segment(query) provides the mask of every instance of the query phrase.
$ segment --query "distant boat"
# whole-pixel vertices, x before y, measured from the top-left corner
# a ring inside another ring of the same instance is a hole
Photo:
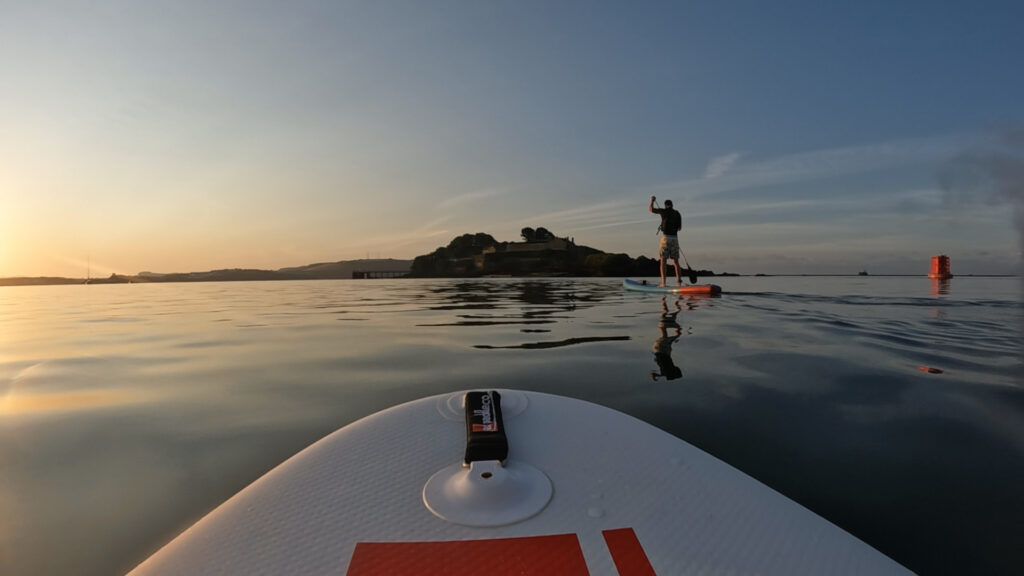
[[[867,271],[865,270],[858,272],[858,275],[861,276],[867,276],[869,275]]]

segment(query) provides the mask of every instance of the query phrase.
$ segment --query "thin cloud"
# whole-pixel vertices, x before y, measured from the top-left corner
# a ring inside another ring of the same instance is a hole
[[[656,223],[659,221],[649,217],[641,220],[637,219],[629,220],[613,221],[574,228],[574,231],[583,231],[597,229],[636,225],[641,224],[649,224]]]
[[[737,151],[733,153],[724,155],[713,158],[708,164],[705,171],[704,179],[709,180],[717,178],[724,174],[738,161],[741,156]]]
[[[535,215],[521,220],[522,224],[529,226],[543,226],[551,229],[561,226],[570,226],[577,230],[585,226],[592,226],[602,224],[621,219],[626,210],[636,210],[636,203],[622,200],[586,205],[580,207]]]
[[[945,192],[947,202],[961,210],[980,199],[1010,209],[1018,234],[1019,247],[1024,253],[1024,128],[1015,126],[987,138],[958,155],[940,170],[939,178]]]
[[[953,156],[976,137],[971,135],[954,135],[937,138],[900,140],[861,146],[835,148],[805,152],[739,164],[743,154],[736,152],[712,158],[700,178],[678,181],[647,189],[630,191],[628,198],[539,214],[520,220],[523,226],[544,226],[558,233],[647,224],[650,218],[642,218],[649,195],[678,197],[682,200],[700,199],[704,202],[714,201],[720,193],[759,189],[773,185],[802,182],[875,171],[923,162],[940,162]],[[792,202],[792,199],[766,199],[771,204]],[[687,209],[691,218],[698,215]],[[720,211],[730,211],[719,206]]]
[[[747,225],[789,223],[806,225],[828,221],[858,222],[862,225],[867,225],[871,219],[902,220],[914,215],[927,214],[931,217],[941,206],[941,197],[939,191],[932,189],[908,189],[904,190],[887,190],[885,194],[872,194],[870,202],[862,195],[826,195],[816,198],[784,198],[768,197],[742,202],[714,202],[702,203],[699,210],[690,212],[690,227],[718,227],[724,224],[742,224]]]
[[[955,155],[977,137],[971,135],[954,135],[928,139],[909,139],[858,146],[809,151],[737,165],[735,160],[727,165],[724,159],[714,159],[705,174],[715,174],[714,178],[700,178],[671,182],[652,188],[655,193],[681,192],[692,198],[709,196],[727,192],[761,188],[773,185],[823,179],[861,173],[868,173],[918,163],[941,162]],[[723,167],[729,169],[719,171]]]
[[[487,188],[481,190],[450,197],[437,204],[433,211],[442,213],[441,215],[415,229],[400,233],[374,237],[367,240],[367,245],[378,246],[387,251],[395,251],[401,248],[423,243],[427,239],[453,234],[452,229],[442,226],[455,218],[451,211],[456,207],[495,197],[506,193],[507,189],[499,188]]]
[[[381,248],[390,251],[420,242],[427,238],[435,237],[449,233],[449,229],[440,227],[452,217],[446,215],[435,219],[416,229],[397,234],[393,234],[369,238],[364,244]]]
[[[427,239],[442,236],[446,236],[452,233],[447,229],[438,229],[426,231],[419,235],[408,235],[391,238],[390,242],[384,243],[383,247],[387,252],[392,252],[404,247],[420,244]]]
[[[450,209],[456,206],[467,204],[479,201],[484,199],[496,197],[506,193],[506,190],[499,188],[488,188],[448,198],[439,203],[438,207],[444,209]]]
[[[658,219],[647,212],[647,204],[649,197],[641,197],[631,200],[611,201],[532,216],[521,220],[522,225],[533,226],[543,226],[557,234],[574,235],[583,231],[643,225],[656,225]]]

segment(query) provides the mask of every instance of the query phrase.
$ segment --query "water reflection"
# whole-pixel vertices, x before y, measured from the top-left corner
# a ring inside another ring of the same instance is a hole
[[[486,309],[503,308],[515,303],[527,306],[526,310],[533,306],[558,309],[569,312],[575,310],[580,302],[592,305],[605,299],[610,293],[599,285],[591,284],[583,284],[570,279],[564,281],[545,279],[541,280],[520,280],[503,282],[492,280],[469,280],[433,285],[429,290],[431,297],[427,309],[433,310]]]
[[[931,294],[936,296],[941,295],[950,295],[950,279],[931,278]]]
[[[557,341],[530,342],[516,345],[499,346],[478,344],[473,348],[484,349],[546,349],[562,347],[580,344],[598,342],[621,341],[629,340],[630,336],[611,336],[607,337],[575,337]]]
[[[584,311],[594,307],[613,297],[621,298],[621,288],[607,283],[581,282],[577,279],[519,279],[506,281],[490,279],[458,281],[435,285],[429,288],[430,295],[424,303],[424,310],[429,312],[454,311],[454,317],[440,321],[416,323],[416,327],[477,327],[524,326],[519,333],[546,333],[570,327],[576,332],[580,327],[572,322]],[[601,342],[629,340],[627,335],[599,336],[584,334],[571,334],[561,339],[505,344],[473,343],[472,347],[478,349],[547,349]],[[500,333],[487,332],[489,336],[508,336]],[[543,325],[547,328],[534,328]]]
[[[930,292],[932,296],[946,296],[950,294],[950,279],[946,278],[930,278]],[[936,319],[942,320],[946,318],[946,314],[944,310],[940,308],[933,308],[931,311],[931,316]]]
[[[667,301],[667,297],[662,296],[661,301],[661,313],[658,321],[659,337],[653,342],[652,349],[659,371],[651,371],[650,376],[653,381],[663,377],[670,381],[682,377],[682,370],[674,362],[672,358],[672,345],[682,336],[682,330],[677,318],[678,314],[682,311],[681,299],[676,298],[673,302],[674,310],[670,311]]]

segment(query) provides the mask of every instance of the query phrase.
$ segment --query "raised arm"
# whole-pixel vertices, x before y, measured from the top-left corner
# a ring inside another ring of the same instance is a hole
[[[656,200],[656,196],[651,196],[650,202],[649,205],[649,211],[654,214],[654,204]]]

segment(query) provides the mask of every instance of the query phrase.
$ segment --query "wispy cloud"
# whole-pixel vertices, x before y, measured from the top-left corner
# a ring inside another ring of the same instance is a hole
[[[495,187],[483,189],[447,198],[435,205],[431,212],[439,215],[414,229],[401,232],[368,238],[365,243],[370,246],[392,252],[410,246],[421,244],[430,239],[440,237],[444,240],[448,241],[448,236],[456,232],[444,225],[457,218],[454,212],[455,208],[499,196],[508,192],[506,188]]]
[[[442,209],[450,209],[458,206],[472,203],[489,198],[492,198],[506,193],[507,191],[501,188],[488,188],[447,198],[437,206]]]
[[[736,152],[713,158],[708,164],[705,171],[704,179],[709,180],[717,178],[726,173],[738,160],[742,155]]]
[[[597,223],[590,225],[578,227],[574,228],[574,231],[582,231],[607,228],[645,224],[647,225],[656,224],[659,220],[655,218],[648,217],[643,219],[620,219],[612,220],[602,223]]]
[[[638,201],[628,200],[611,201],[581,206],[580,207],[539,214],[522,219],[521,223],[525,226],[544,226],[557,233],[574,233],[585,230],[631,225],[651,221],[650,216],[642,220],[636,218],[637,214],[646,214],[646,198]]]
[[[444,223],[450,220],[451,216],[445,215],[430,221],[415,229],[399,233],[379,236],[366,239],[364,244],[387,251],[394,251],[400,248],[420,243],[428,238],[450,234],[449,229],[442,227]]]
[[[591,204],[586,204],[578,207],[534,215],[522,220],[525,225],[534,225],[542,221],[579,222],[584,221],[601,220],[612,214],[621,213],[622,209],[633,203],[621,200]]]
[[[754,205],[735,206],[724,198],[718,198],[722,193],[761,189],[773,185],[811,181],[883,170],[921,163],[940,163],[953,156],[976,139],[976,135],[954,135],[937,138],[900,140],[867,145],[810,151],[748,162],[749,156],[739,152],[722,155],[711,159],[701,177],[676,181],[653,187],[628,191],[628,197],[533,215],[520,221],[523,226],[544,226],[558,233],[575,233],[586,230],[643,225],[650,222],[645,208],[650,194],[675,198],[678,207],[684,208],[680,201],[702,199],[703,206],[691,205],[685,212],[692,218],[708,212],[735,215],[739,212],[749,212],[755,205],[765,210],[765,205],[780,211],[794,207],[797,200],[809,210],[817,206],[819,210],[833,209],[847,211],[858,204],[847,199],[840,208],[834,202],[842,199],[824,199],[817,195],[812,199],[764,197]],[[920,191],[912,191],[911,197],[903,198],[900,191],[878,191],[868,193],[886,194],[889,209],[900,208],[893,204],[897,198],[921,204]]]
[[[980,200],[1006,206],[1012,211],[1014,222],[1018,232],[1021,251],[1024,252],[1024,128],[1016,126],[993,135],[958,155],[941,169],[940,177],[946,196],[946,201],[960,209]]]
[[[932,214],[941,207],[941,192],[932,188],[911,188],[852,195],[845,194],[810,197],[765,196],[738,202],[701,202],[694,210],[687,213],[690,227],[717,227],[730,224],[744,225],[789,223],[799,225],[829,221],[859,221],[863,225],[869,225],[864,219],[894,219],[901,220],[917,214]]]
[[[940,163],[955,155],[976,139],[976,135],[961,134],[927,139],[910,139],[856,146],[809,151],[750,162],[738,163],[739,156],[733,158],[729,155],[716,158],[710,162],[703,177],[670,182],[651,188],[654,193],[679,193],[692,198],[736,191],[761,188],[773,185],[823,179],[877,171],[920,163]]]

